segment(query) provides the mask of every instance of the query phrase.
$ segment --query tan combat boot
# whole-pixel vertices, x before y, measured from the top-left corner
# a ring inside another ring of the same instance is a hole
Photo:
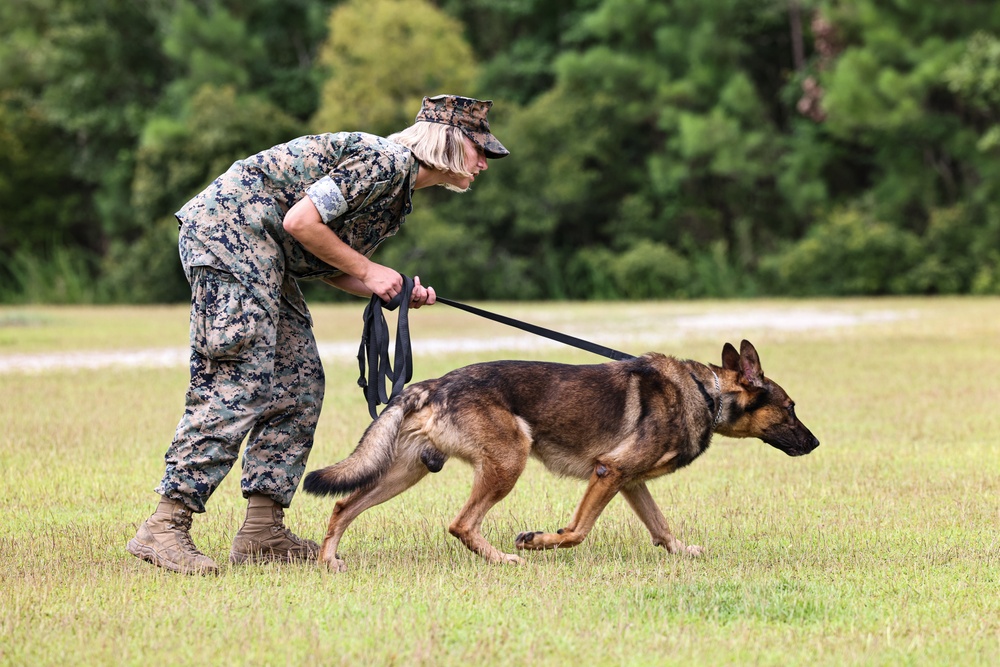
[[[198,550],[191,539],[190,532],[193,512],[182,503],[163,496],[154,513],[139,528],[135,537],[128,542],[127,549],[130,553],[141,559],[163,568],[185,574],[215,574],[218,570],[217,564]]]
[[[230,554],[230,561],[235,564],[271,561],[288,562],[302,560],[316,560],[320,547],[313,541],[302,539],[295,535],[283,524],[284,510],[272,499],[266,496],[254,494],[250,496],[245,521],[235,537]]]

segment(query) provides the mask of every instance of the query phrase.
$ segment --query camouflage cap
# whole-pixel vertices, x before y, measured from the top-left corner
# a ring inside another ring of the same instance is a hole
[[[487,118],[487,114],[493,103],[491,100],[482,100],[452,95],[439,95],[432,97],[424,97],[421,108],[416,117],[415,122],[433,122],[458,127],[477,145],[482,148],[486,156],[491,159],[506,157],[510,153],[491,132]]]

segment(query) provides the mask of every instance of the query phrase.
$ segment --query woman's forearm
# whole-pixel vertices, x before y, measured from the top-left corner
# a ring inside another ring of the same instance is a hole
[[[343,242],[322,220],[315,206],[308,197],[304,197],[289,210],[283,221],[284,229],[290,234],[311,253],[329,265],[356,279],[357,283],[353,282],[345,282],[348,291],[355,293],[377,294],[382,300],[389,300],[402,290],[402,278],[399,273],[392,269],[373,262]]]
[[[343,242],[322,220],[317,210],[308,197],[304,197],[291,208],[286,215],[283,222],[284,229],[298,241],[311,253],[326,263],[359,280],[364,280],[370,260]]]
[[[348,274],[342,274],[334,277],[323,278],[323,281],[332,286],[356,296],[368,298],[373,293],[357,278]]]

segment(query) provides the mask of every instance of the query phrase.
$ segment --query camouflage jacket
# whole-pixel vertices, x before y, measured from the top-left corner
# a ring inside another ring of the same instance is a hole
[[[384,239],[395,234],[411,209],[411,198],[419,165],[409,149],[379,137],[358,132],[303,136],[238,161],[176,213],[178,220],[203,245],[205,252],[192,261],[191,266],[214,266],[232,272],[276,320],[281,298],[306,317],[310,317],[295,279],[334,276],[342,272],[311,254],[283,228],[282,221],[289,208],[304,196],[309,196],[323,220],[347,245],[368,256]]]

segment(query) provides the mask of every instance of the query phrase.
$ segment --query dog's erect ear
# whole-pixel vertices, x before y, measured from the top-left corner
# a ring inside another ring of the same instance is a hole
[[[722,353],[722,367],[727,370],[739,371],[739,354],[733,345],[727,342],[724,346]]]
[[[741,345],[739,359],[740,370],[744,379],[749,385],[759,387],[763,386],[763,373],[757,352],[753,345],[747,340],[742,340]]]

